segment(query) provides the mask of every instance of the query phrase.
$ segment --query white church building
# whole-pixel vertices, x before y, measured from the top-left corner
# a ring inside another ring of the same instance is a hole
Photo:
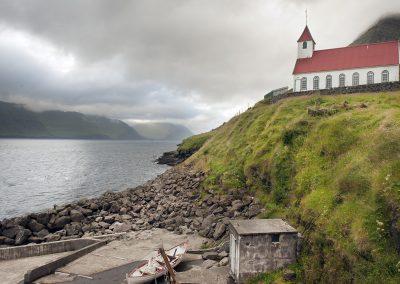
[[[315,42],[307,25],[298,40],[298,51],[297,60],[294,68],[293,75],[294,84],[293,89],[294,92],[306,91],[372,84],[399,81],[399,61],[400,53],[398,41],[393,41],[373,44],[369,44],[322,50],[315,50]]]

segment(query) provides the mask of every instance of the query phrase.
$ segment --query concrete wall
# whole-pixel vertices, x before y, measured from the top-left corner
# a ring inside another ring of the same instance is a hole
[[[27,245],[15,247],[11,247],[5,248],[0,249],[0,260],[8,260],[21,258],[26,257],[36,256],[57,253],[78,250],[85,247],[99,242],[98,240],[90,239],[74,239],[70,240],[65,240],[53,242],[31,245]]]
[[[282,234],[282,232],[278,243],[273,243],[269,234],[257,235],[243,235],[238,238],[237,234],[235,238],[240,239],[239,246],[239,277],[236,279],[238,283],[244,283],[249,278],[263,272],[272,271],[286,266],[289,264],[296,262],[297,254],[297,248],[298,238],[297,233]]]
[[[339,87],[339,75],[343,73],[345,76],[345,86],[352,86],[352,77],[353,73],[358,72],[359,74],[359,85],[367,85],[367,73],[370,71],[374,72],[374,83],[382,83],[382,73],[385,69],[389,71],[389,82],[399,81],[399,65],[392,66],[377,67],[369,68],[365,68],[344,70],[321,72],[314,73],[296,74],[293,77],[293,92],[300,92],[301,82],[301,78],[307,78],[307,91],[313,90],[313,80],[315,76],[319,76],[319,89],[326,89],[326,76],[331,74],[332,78],[332,88]]]

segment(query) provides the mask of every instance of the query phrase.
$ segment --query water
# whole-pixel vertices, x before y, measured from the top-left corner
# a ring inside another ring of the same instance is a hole
[[[51,207],[55,204],[61,204],[71,202],[84,197],[96,197],[109,190],[116,191],[139,185],[161,173],[166,170],[168,166],[158,165],[153,161],[164,152],[175,149],[177,142],[173,141],[164,142],[156,141],[110,141],[90,140],[0,139],[0,220],[4,218],[42,210]]]

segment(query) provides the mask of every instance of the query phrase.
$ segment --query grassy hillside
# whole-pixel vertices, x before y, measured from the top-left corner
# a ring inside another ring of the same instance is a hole
[[[121,121],[109,119],[105,117],[86,115],[76,112],[49,111],[41,112],[33,112],[19,105],[0,101],[0,137],[42,138],[70,138],[93,139],[142,139],[142,137],[131,127]]]
[[[381,19],[374,24],[366,31],[359,36],[352,44],[353,45],[365,44],[372,43],[382,42],[394,40],[400,40],[400,14],[396,14],[394,15],[388,16]]]
[[[284,217],[304,235],[302,254],[297,268],[300,281],[331,283],[400,283],[400,257],[398,253],[400,242],[400,92],[393,93],[302,97],[283,100],[271,105],[262,102],[213,131],[202,135],[186,139],[181,147],[202,144],[200,150],[185,162],[207,172],[208,176],[202,186],[222,193],[228,189],[254,192],[262,201],[266,209],[263,218]],[[327,116],[310,116],[306,108],[318,109],[323,108],[331,110]],[[270,274],[264,279],[272,279]]]

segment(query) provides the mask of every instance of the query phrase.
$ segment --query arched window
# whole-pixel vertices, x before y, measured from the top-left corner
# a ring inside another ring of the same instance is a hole
[[[332,87],[332,77],[331,75],[327,75],[326,78],[326,89],[331,89]]]
[[[319,76],[315,76],[313,79],[313,89],[315,90],[319,90]]]
[[[382,83],[386,83],[389,82],[389,74],[388,70],[384,70],[382,73]]]
[[[353,72],[352,79],[352,85],[354,86],[358,86],[359,84],[359,74],[360,73],[356,72],[354,74]]]
[[[339,75],[339,87],[345,87],[345,82],[346,84],[345,79],[345,73],[344,75],[343,73]]]
[[[302,91],[306,91],[307,89],[307,79],[308,78],[304,77],[302,78],[301,79],[301,85],[300,89],[301,88],[300,90]]]
[[[374,73],[371,71],[370,70],[367,74],[367,84],[374,84]]]
[[[307,49],[307,43],[305,40],[303,43],[303,49]]]

